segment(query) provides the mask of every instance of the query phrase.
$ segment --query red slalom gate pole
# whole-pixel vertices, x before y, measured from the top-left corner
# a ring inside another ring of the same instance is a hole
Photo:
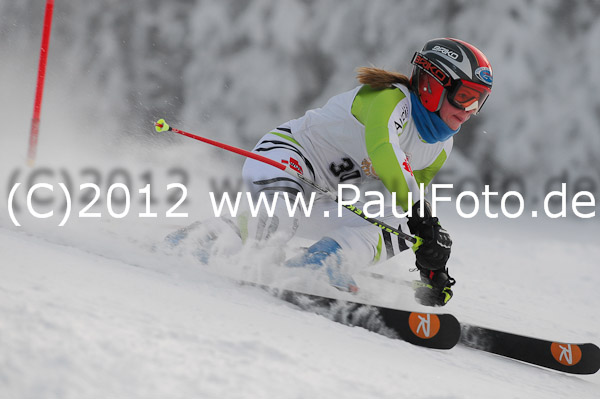
[[[45,77],[49,44],[51,29],[52,17],[54,5],[54,0],[47,0],[46,4],[43,29],[42,38],[40,49],[40,55],[38,71],[38,76],[36,90],[30,136],[28,154],[28,163],[31,167],[35,161],[39,132],[40,118],[42,101]]]

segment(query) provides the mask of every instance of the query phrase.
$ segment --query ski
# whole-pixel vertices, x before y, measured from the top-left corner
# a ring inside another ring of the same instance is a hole
[[[491,329],[473,325],[461,323],[461,333],[460,344],[472,348],[543,367],[571,374],[595,374],[600,368],[600,349],[595,344],[589,343],[577,344],[573,343],[555,342]],[[415,283],[371,272],[362,274],[377,279],[384,279],[393,283],[413,288]]]
[[[323,316],[333,321],[350,326],[361,327],[373,332],[393,338],[400,339],[415,345],[436,349],[451,349],[460,341],[461,329],[458,320],[451,314],[422,313],[379,306],[352,301],[332,298],[285,289],[280,289],[253,283],[249,283],[266,290],[277,297],[296,306],[305,311],[309,311]]]
[[[557,342],[495,330],[462,323],[461,345],[539,366],[571,374],[595,374],[600,368],[600,348],[592,343],[585,343],[581,344]]]
[[[350,300],[338,299],[286,289],[281,289],[255,283],[237,281],[242,284],[262,288],[271,294],[304,310],[321,315],[333,321],[347,325],[360,327],[391,338],[400,339],[415,345],[437,349],[451,349],[457,344],[541,367],[572,374],[595,374],[600,368],[600,348],[593,343],[567,343],[520,335],[469,324],[461,323],[451,314],[423,313],[368,304]]]

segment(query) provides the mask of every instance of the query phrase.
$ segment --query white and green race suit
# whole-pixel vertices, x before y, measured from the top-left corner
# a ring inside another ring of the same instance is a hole
[[[333,97],[321,108],[310,110],[300,118],[289,121],[264,136],[253,150],[259,154],[287,164],[322,186],[336,192],[339,183],[349,183],[358,186],[370,179],[379,179],[390,193],[396,193],[396,205],[407,211],[412,205],[407,193],[411,192],[415,203],[420,197],[419,182],[427,186],[445,162],[452,148],[452,137],[444,142],[426,143],[420,136],[411,113],[411,99],[408,87],[398,84],[386,89],[376,91],[366,84]],[[390,257],[409,247],[409,243],[391,237],[380,229],[345,210],[342,217],[338,217],[338,205],[328,197],[322,196],[316,201],[311,217],[304,217],[301,213],[292,218],[287,218],[287,209],[283,206],[282,212],[273,218],[260,217],[252,223],[249,233],[252,238],[265,239],[279,232],[287,239],[294,235],[299,224],[302,229],[335,239],[345,251],[352,250],[352,258],[365,265],[372,261]],[[260,162],[248,158],[244,166],[243,177],[251,193],[287,192],[291,197],[300,193],[307,198],[314,189],[284,172]],[[399,219],[387,215],[382,221],[408,232],[405,218]]]

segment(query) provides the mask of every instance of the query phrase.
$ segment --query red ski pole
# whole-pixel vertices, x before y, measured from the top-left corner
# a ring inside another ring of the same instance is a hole
[[[154,124],[157,132],[171,131],[178,134],[221,148],[234,153],[266,163],[279,169],[285,171],[287,166],[278,162],[255,153],[226,144],[222,143],[174,128],[169,126],[164,119],[161,119]]]
[[[288,166],[258,154],[226,144],[222,143],[180,130],[169,126],[163,118],[154,123],[156,132],[171,131],[178,134],[206,143],[247,157],[268,164],[286,172],[291,175],[301,180],[322,193],[330,196],[334,201],[338,202],[337,195],[326,188],[323,188]],[[374,225],[389,233],[393,234],[418,246],[422,243],[422,239],[418,237],[414,237],[384,223],[377,219],[366,216],[362,210],[352,205],[340,204],[344,207]]]

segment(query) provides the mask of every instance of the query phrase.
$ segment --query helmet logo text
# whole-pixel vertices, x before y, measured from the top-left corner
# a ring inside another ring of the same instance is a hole
[[[447,86],[451,83],[451,79],[449,75],[448,75],[442,70],[436,66],[429,60],[421,54],[417,53],[414,58],[413,63],[417,66],[421,68],[430,74],[438,80],[443,86]]]
[[[455,60],[457,60],[459,56],[459,54],[447,48],[437,45],[433,47],[432,51],[440,52],[441,53]]]

